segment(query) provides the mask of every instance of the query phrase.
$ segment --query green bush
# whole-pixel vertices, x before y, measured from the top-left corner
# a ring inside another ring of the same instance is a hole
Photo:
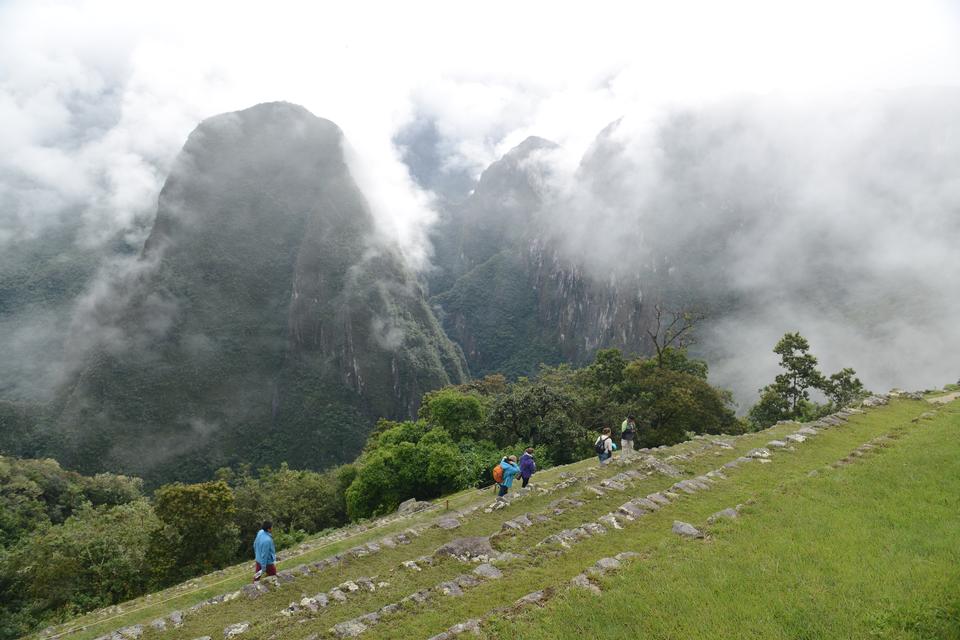
[[[154,567],[157,584],[164,585],[226,566],[234,559],[239,542],[239,527],[233,522],[236,511],[234,495],[223,480],[187,485],[177,483],[163,486],[156,491],[154,509],[163,526],[151,534],[149,552],[154,559]]]
[[[44,525],[62,523],[81,508],[90,505],[120,505],[139,499],[142,495],[142,483],[141,479],[109,474],[99,474],[93,477],[88,477],[62,469],[55,460],[48,459],[40,460],[20,459],[0,456],[0,546],[12,544],[21,537]]]
[[[438,427],[427,431],[423,421],[415,423],[401,423],[379,434],[376,446],[361,458],[355,478],[346,492],[347,513],[352,520],[390,512],[407,498],[429,499],[464,488],[469,482],[467,461],[446,430]]]
[[[4,616],[10,622],[17,620],[16,629],[0,629],[0,637],[15,637],[29,632],[41,620],[79,612],[128,600],[145,592],[154,569],[148,549],[151,535],[163,525],[146,501],[141,499],[116,507],[82,507],[61,525],[41,527],[24,539],[0,558],[0,592]]]

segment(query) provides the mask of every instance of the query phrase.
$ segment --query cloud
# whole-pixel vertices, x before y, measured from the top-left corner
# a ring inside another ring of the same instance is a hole
[[[580,155],[598,129],[621,113],[639,113],[667,104],[690,104],[744,92],[815,92],[956,82],[960,74],[957,10],[948,2],[884,3],[867,2],[786,4],[762,2],[596,3],[590,11],[544,2],[493,2],[468,13],[453,3],[427,2],[418,9],[371,2],[305,8],[299,3],[172,2],[150,7],[115,1],[89,0],[78,2],[6,2],[0,12],[0,109],[5,125],[0,137],[0,180],[6,199],[20,206],[12,217],[7,206],[2,227],[7,237],[31,233],[71,205],[81,208],[95,240],[147,219],[169,165],[189,131],[204,117],[279,98],[300,103],[341,125],[359,160],[357,172],[382,176],[368,193],[378,218],[411,245],[424,239],[414,228],[430,223],[430,203],[407,179],[391,141],[398,128],[419,114],[428,114],[454,148],[446,161],[472,166],[475,172],[531,133],[553,139]]]
[[[413,267],[425,267],[430,255],[426,232],[439,201],[412,180],[394,141],[399,130],[420,118],[431,122],[439,134],[443,167],[473,175],[528,135],[540,135],[563,145],[557,175],[568,175],[567,207],[581,211],[597,205],[590,229],[594,236],[615,238],[608,251],[616,253],[671,233],[683,239],[704,216],[693,214],[621,231],[624,216],[648,221],[650,212],[671,203],[694,210],[702,204],[664,190],[656,134],[665,128],[664,113],[727,111],[727,125],[736,126],[731,100],[768,96],[781,101],[779,108],[749,114],[748,134],[723,137],[731,146],[697,165],[716,189],[703,195],[706,202],[725,202],[724,187],[757,173],[770,183],[754,183],[767,198],[788,197],[793,218],[757,222],[735,253],[739,273],[734,287],[745,295],[806,273],[783,266],[806,258],[807,244],[785,242],[791,230],[826,229],[832,245],[855,247],[857,268],[878,277],[905,271],[925,283],[943,261],[952,266],[945,243],[925,241],[944,228],[938,215],[908,224],[897,211],[945,210],[955,202],[947,167],[928,162],[944,146],[933,129],[923,129],[923,174],[882,155],[913,151],[907,129],[899,145],[868,146],[884,126],[868,108],[836,125],[800,126],[824,104],[897,88],[960,84],[960,13],[952,2],[760,2],[593,2],[589,8],[553,2],[490,2],[468,9],[451,2],[398,3],[172,2],[150,5],[109,0],[50,1],[14,0],[0,4],[0,233],[0,251],[70,221],[82,223],[75,242],[88,249],[122,240],[135,247],[148,232],[161,184],[188,133],[205,117],[276,99],[298,103],[342,126],[349,145],[348,160],[383,234],[395,238]],[[624,113],[624,175],[637,183],[622,193],[589,199],[573,187],[577,164],[601,128]],[[870,206],[877,228],[857,235],[864,218],[847,211]],[[583,233],[582,218],[570,217],[570,232]],[[735,193],[757,208],[762,195]],[[766,155],[764,146],[771,135],[780,147]],[[888,195],[900,199],[901,208],[882,206]],[[729,161],[737,153],[757,164]],[[636,202],[622,203],[626,193],[639,194]],[[790,192],[761,191],[771,185]]]
[[[613,274],[643,273],[649,289],[681,306],[693,300],[708,307],[711,318],[702,326],[700,351],[712,363],[715,380],[732,388],[743,404],[751,403],[757,388],[771,381],[777,367],[772,347],[784,332],[800,330],[810,341],[828,374],[848,365],[857,369],[867,385],[883,391],[893,386],[939,386],[958,377],[955,361],[944,355],[960,351],[960,300],[953,294],[960,277],[960,257],[954,249],[960,241],[960,181],[948,168],[960,164],[960,131],[953,122],[960,107],[960,89],[910,90],[856,93],[801,102],[779,98],[743,98],[695,109],[669,110],[655,118],[623,119],[608,129],[577,171],[562,173],[546,209],[555,238],[567,255],[583,263],[599,278]]]

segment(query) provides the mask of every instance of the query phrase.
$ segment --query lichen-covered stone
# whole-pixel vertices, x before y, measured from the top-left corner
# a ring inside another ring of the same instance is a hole
[[[456,539],[445,544],[436,550],[436,555],[446,555],[461,559],[469,559],[476,556],[490,556],[495,554],[488,538],[484,536],[476,536]]]
[[[462,590],[456,582],[452,581],[448,581],[442,583],[437,586],[438,591],[445,596],[455,597],[459,597],[464,595]]]
[[[522,606],[526,605],[539,603],[545,600],[546,596],[545,592],[541,590],[542,591],[536,591],[526,595],[517,600],[515,604]]]
[[[660,505],[656,502],[648,498],[637,498],[631,501],[638,506],[639,506],[650,511],[656,511],[660,509]]]
[[[619,569],[621,565],[620,561],[614,558],[606,557],[598,560],[594,566],[598,571],[604,572],[613,571]]]
[[[708,523],[713,523],[721,519],[734,519],[739,517],[739,512],[734,508],[726,508],[711,515],[708,519]]]
[[[362,622],[356,619],[354,619],[336,624],[331,630],[338,638],[349,638],[358,636],[367,630],[367,626]]]
[[[575,587],[587,590],[597,595],[601,595],[601,589],[595,584],[591,582],[586,574],[580,574],[571,579],[571,584]]]
[[[619,507],[618,510],[623,513],[632,518],[638,518],[647,514],[647,511],[637,506],[631,502],[627,502]]]
[[[609,528],[614,529],[623,529],[623,527],[618,520],[614,514],[608,514],[599,517],[598,520]]]
[[[225,628],[223,633],[225,638],[231,638],[242,634],[248,631],[250,627],[250,623],[246,621],[238,623],[230,625]]]
[[[680,521],[674,521],[672,529],[672,532],[683,537],[696,538],[704,538],[703,534],[697,528],[690,524]]]
[[[484,563],[474,568],[473,573],[485,579],[497,579],[502,578],[503,574],[501,570],[489,563]]]

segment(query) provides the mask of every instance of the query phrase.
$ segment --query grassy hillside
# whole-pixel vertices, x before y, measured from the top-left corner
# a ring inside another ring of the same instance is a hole
[[[887,406],[814,425],[816,433],[795,444],[785,439],[801,426],[783,423],[763,432],[734,438],[705,437],[599,468],[592,459],[537,474],[534,489],[518,492],[507,507],[489,512],[490,492],[466,491],[420,514],[383,520],[315,539],[283,559],[281,581],[261,594],[246,586],[251,567],[242,565],[124,605],[89,615],[47,633],[46,637],[96,638],[122,628],[129,638],[222,638],[230,624],[250,623],[240,638],[324,638],[360,631],[363,638],[429,638],[458,624],[477,619],[481,637],[550,638],[838,638],[957,638],[960,613],[957,534],[960,530],[960,402],[941,404],[896,398]],[[434,553],[443,543],[468,536],[489,536],[488,557],[466,562]],[[693,524],[706,534],[705,539],[683,539],[670,531],[677,520]],[[788,443],[786,448],[769,447],[769,463],[742,456],[776,439]],[[738,518],[707,524],[712,513],[739,505]],[[656,492],[667,500],[656,509],[641,499]]]

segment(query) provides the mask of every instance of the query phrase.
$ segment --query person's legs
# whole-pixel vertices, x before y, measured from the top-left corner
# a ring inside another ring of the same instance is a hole
[[[510,488],[504,485],[500,485],[499,491],[498,493],[498,497],[502,497],[506,495],[509,489]]]
[[[262,574],[262,569],[259,563],[255,561],[255,571],[253,581],[255,582],[259,581],[260,578]]]
[[[635,452],[634,445],[634,441],[631,437],[631,439],[621,439],[621,449],[624,455]]]
[[[265,572],[267,576],[273,576],[277,575],[277,569],[275,564],[272,563],[267,565]]]
[[[522,479],[522,488],[524,488],[528,485],[530,478],[529,476],[523,476]]]

